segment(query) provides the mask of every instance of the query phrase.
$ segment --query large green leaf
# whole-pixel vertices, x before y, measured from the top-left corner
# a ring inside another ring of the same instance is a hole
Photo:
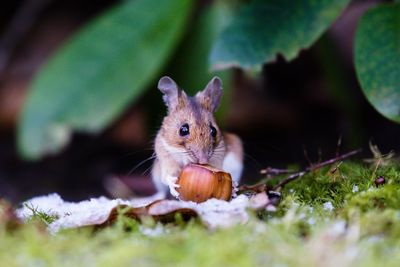
[[[247,69],[259,69],[263,63],[274,61],[278,53],[282,54],[288,61],[296,57],[300,49],[307,48],[312,45],[341,13],[350,0],[255,0],[243,6],[238,12],[232,22],[221,34],[214,45],[210,58],[211,63],[214,69],[220,69],[235,66]]]
[[[41,71],[34,81],[26,102],[19,122],[18,137],[19,150],[26,158],[37,158],[45,154],[59,151],[69,141],[72,130],[91,132],[98,132],[111,122],[135,99],[139,96],[149,82],[153,81],[183,35],[184,29],[193,4],[193,0],[170,0],[166,1],[148,0],[137,0],[135,1],[126,1],[102,15],[85,27],[60,49]]]
[[[376,110],[388,118],[400,123],[400,4],[385,4],[371,9],[364,14],[359,23],[355,40],[355,65],[359,81],[366,97]]]

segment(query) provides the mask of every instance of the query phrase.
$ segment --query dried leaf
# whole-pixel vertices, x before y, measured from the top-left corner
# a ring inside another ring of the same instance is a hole
[[[270,203],[267,193],[263,192],[250,197],[241,195],[230,201],[211,199],[201,203],[197,203],[185,201],[171,200],[162,199],[157,195],[145,198],[138,198],[129,200],[115,199],[111,200],[104,197],[96,198],[85,201],[74,203],[63,201],[58,194],[54,194],[34,198],[25,202],[32,206],[37,207],[38,211],[47,213],[57,215],[57,219],[53,222],[49,224],[49,231],[56,232],[62,229],[89,226],[106,226],[114,223],[119,215],[126,216],[140,221],[144,218],[151,217],[156,221],[164,223],[174,222],[177,212],[181,214],[184,221],[197,216],[203,224],[212,229],[231,226],[240,223],[244,223],[249,219],[248,210],[257,210],[267,208]],[[32,211],[25,205],[17,211],[19,218],[26,220],[33,216]]]
[[[17,216],[11,204],[4,200],[0,199],[0,219],[1,225],[5,225],[6,229],[10,231],[17,229],[20,225],[21,221]]]

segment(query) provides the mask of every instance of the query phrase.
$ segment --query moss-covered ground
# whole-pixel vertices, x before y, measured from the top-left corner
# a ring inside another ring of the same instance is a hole
[[[0,224],[0,266],[161,266],[365,266],[399,266],[400,258],[400,164],[396,163],[378,167],[352,162],[341,164],[334,173],[331,168],[321,169],[287,185],[282,191],[283,197],[276,213],[262,212],[257,214],[246,224],[226,229],[211,231],[206,229],[198,222],[194,220],[187,223],[179,223],[164,226],[150,221],[141,225],[127,218],[121,218],[114,226],[100,230],[86,229],[69,230],[52,235],[45,231],[38,221],[33,220],[11,231],[4,220]],[[375,186],[375,179],[380,176],[385,177],[385,183],[379,186]]]

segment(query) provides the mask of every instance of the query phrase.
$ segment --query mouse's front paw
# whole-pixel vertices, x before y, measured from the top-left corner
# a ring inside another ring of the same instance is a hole
[[[166,181],[170,191],[171,195],[177,198],[179,197],[179,192],[175,189],[181,187],[176,183],[178,179],[178,177],[170,176],[169,175],[166,177]]]

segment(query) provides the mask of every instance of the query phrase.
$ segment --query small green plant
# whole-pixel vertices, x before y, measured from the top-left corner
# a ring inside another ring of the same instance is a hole
[[[57,219],[57,216],[55,215],[49,214],[39,210],[35,207],[34,206],[29,204],[30,203],[24,203],[23,205],[32,212],[32,216],[29,217],[29,221],[40,221],[47,225],[51,224],[53,222]]]

